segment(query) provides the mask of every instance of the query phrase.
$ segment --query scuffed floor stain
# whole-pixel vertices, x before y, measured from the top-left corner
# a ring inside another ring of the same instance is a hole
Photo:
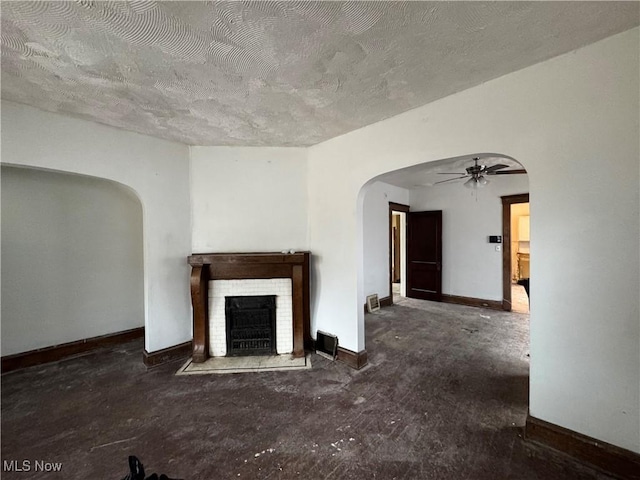
[[[61,472],[3,472],[2,480],[123,478],[128,455],[135,455],[146,465],[169,476],[187,480],[214,479],[441,479],[599,479],[607,478],[563,457],[524,443],[521,436],[528,405],[528,315],[492,311],[489,319],[478,316],[489,312],[471,307],[405,300],[402,304],[382,309],[381,314],[366,316],[366,345],[372,363],[360,372],[313,354],[312,370],[216,376],[174,376],[181,361],[147,370],[141,362],[142,343],[138,341],[78,358],[6,374],[2,378],[2,460],[42,460],[62,463]]]

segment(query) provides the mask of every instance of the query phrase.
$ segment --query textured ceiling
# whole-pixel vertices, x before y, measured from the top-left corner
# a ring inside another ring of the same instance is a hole
[[[128,2],[80,0],[76,2],[2,1],[2,97],[51,111],[62,112],[133,131],[194,145],[307,146],[337,136],[638,25],[638,2],[272,2]]]

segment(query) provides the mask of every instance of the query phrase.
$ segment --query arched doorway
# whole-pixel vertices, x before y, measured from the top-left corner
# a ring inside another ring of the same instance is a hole
[[[484,448],[487,443],[486,435],[505,445],[513,445],[526,420],[529,401],[529,324],[527,316],[502,311],[502,268],[504,239],[496,244],[490,237],[502,236],[502,196],[529,191],[527,175],[491,178],[482,190],[470,190],[455,182],[441,188],[422,179],[418,169],[432,167],[426,164],[376,177],[363,187],[362,202],[363,282],[365,295],[377,268],[379,277],[384,277],[388,263],[371,264],[366,245],[376,242],[366,235],[385,236],[386,230],[380,225],[377,234],[368,219],[373,217],[368,209],[386,200],[393,202],[398,196],[407,195],[411,213],[434,209],[443,213],[443,302],[408,299],[377,314],[366,315],[363,324],[369,361],[380,370],[391,371],[396,385],[384,391],[387,396],[397,395],[404,411],[420,411],[423,415],[411,420],[420,428],[434,433],[441,425],[439,418],[447,417],[447,428],[437,433],[439,440],[457,445],[456,435]],[[435,165],[445,171],[448,161]],[[411,384],[409,395],[401,389]],[[456,158],[450,171],[456,171]],[[446,301],[464,305],[445,305]],[[496,156],[501,163],[504,157]]]
[[[382,223],[382,210],[394,203],[410,205],[411,212],[440,210],[444,212],[443,225],[442,298],[445,302],[502,308],[503,302],[503,239],[501,196],[528,193],[529,187],[526,172],[518,161],[506,155],[485,153],[473,154],[416,165],[376,176],[363,186],[359,196],[362,203],[362,213],[359,219],[362,234],[361,285],[362,304],[367,295],[378,293],[382,299],[388,293],[383,286],[374,284],[371,279],[390,277],[388,227]],[[486,166],[505,165],[499,172],[514,172],[516,175],[496,174],[487,176],[484,185],[476,189],[462,188],[469,178],[460,178],[447,173],[464,172],[473,162],[473,157],[480,157]],[[370,253],[373,244],[381,244],[378,262]],[[373,208],[378,210],[378,216],[372,213]]]
[[[136,194],[129,188],[115,182],[93,177],[46,170],[2,165],[2,255],[3,273],[2,294],[2,349],[3,357],[130,331],[129,337],[142,336],[145,320],[144,297],[143,220],[142,205]]]

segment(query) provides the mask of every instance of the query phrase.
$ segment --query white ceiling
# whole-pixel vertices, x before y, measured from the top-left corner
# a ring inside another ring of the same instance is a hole
[[[292,1],[198,2],[127,2],[82,0],[74,2],[2,1],[2,98],[52,111],[61,112],[141,133],[194,145],[308,146],[345,133],[636,26],[640,19],[638,2],[314,2]]]

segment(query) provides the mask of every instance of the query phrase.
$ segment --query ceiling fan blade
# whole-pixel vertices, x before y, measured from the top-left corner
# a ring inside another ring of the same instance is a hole
[[[508,168],[508,165],[501,164],[497,164],[488,167],[483,170],[482,173],[491,173],[501,169]]]
[[[467,175],[460,172],[437,172],[437,174],[455,175]]]
[[[510,175],[521,174],[525,174],[528,172],[524,169],[519,169],[515,170],[495,171],[493,172],[488,174],[495,175]]]
[[[465,175],[455,178],[453,178],[437,182],[434,183],[434,185],[435,185],[451,181],[456,180],[462,179],[463,178],[467,178],[468,176],[469,175]]]

